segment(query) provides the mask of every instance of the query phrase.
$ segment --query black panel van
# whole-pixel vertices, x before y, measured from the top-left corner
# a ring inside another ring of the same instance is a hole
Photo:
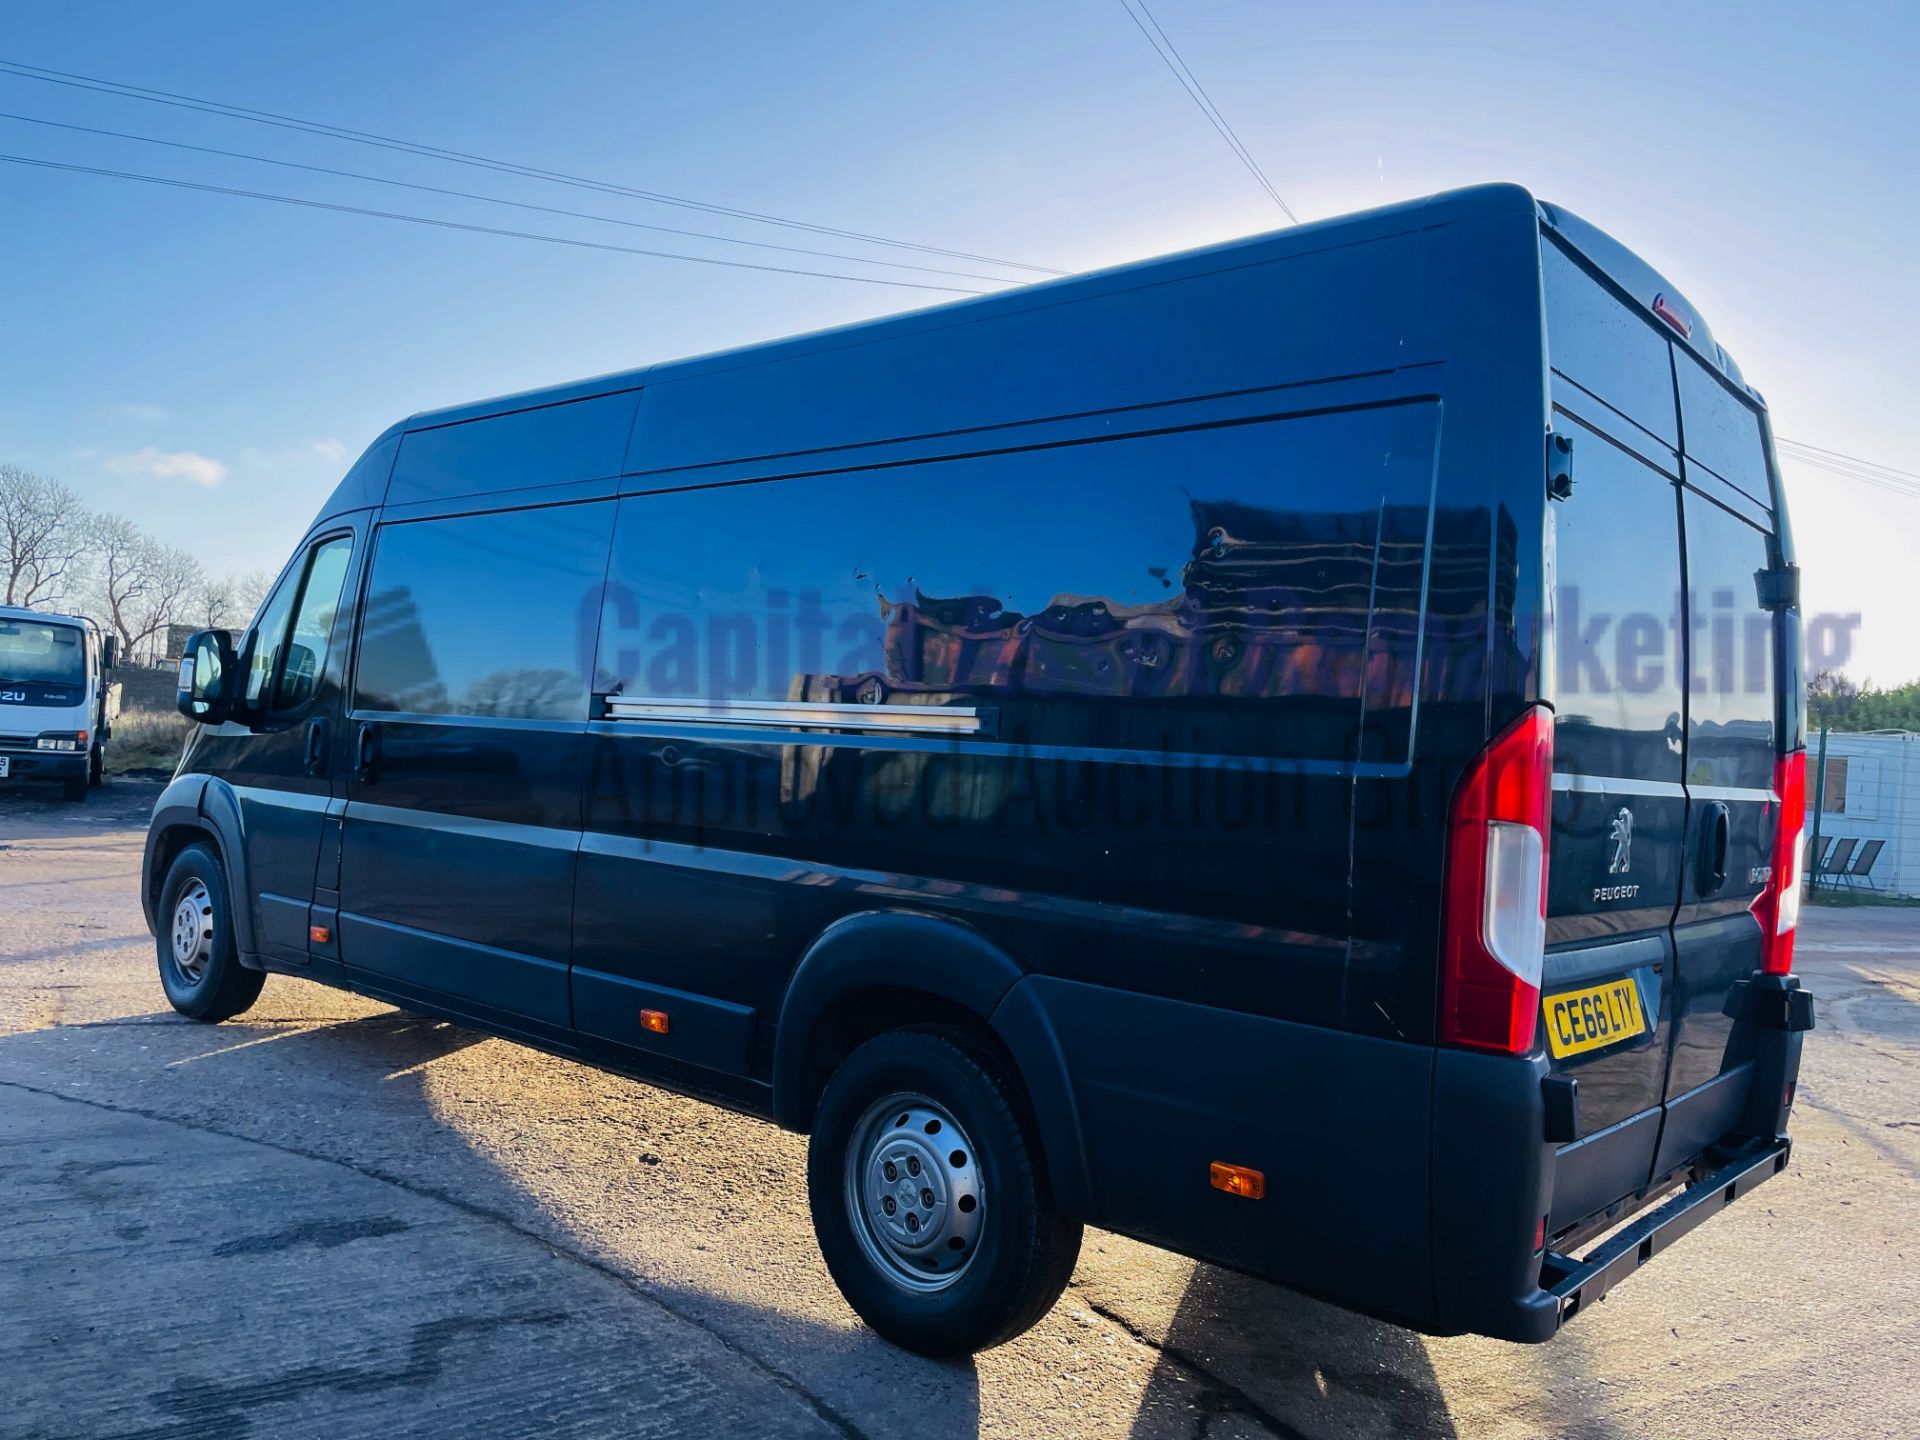
[[[198,723],[151,821],[143,896],[169,1001],[205,1021],[245,1011],[269,971],[308,977],[732,1106],[809,1134],[811,1203],[825,1260],[858,1314],[900,1345],[944,1355],[1000,1343],[1041,1317],[1065,1285],[1088,1222],[1422,1329],[1540,1341],[1677,1237],[1782,1168],[1809,997],[1790,970],[1801,877],[1804,759],[1798,578],[1765,406],[1680,291],[1604,233],[1513,186],[1489,186],[833,331],[411,417],[379,438],[344,478],[244,636],[202,632],[181,665],[180,707]]]

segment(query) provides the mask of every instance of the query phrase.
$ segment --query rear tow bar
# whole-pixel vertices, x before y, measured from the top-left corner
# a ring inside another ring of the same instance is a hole
[[[1684,1235],[1786,1167],[1791,1151],[1791,1140],[1783,1139],[1741,1152],[1702,1179],[1690,1185],[1579,1259],[1550,1252],[1543,1263],[1541,1285],[1558,1299],[1558,1323],[1563,1325],[1583,1308],[1602,1300],[1612,1287]]]

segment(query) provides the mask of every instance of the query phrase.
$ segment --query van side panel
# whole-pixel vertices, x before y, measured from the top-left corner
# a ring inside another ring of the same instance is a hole
[[[1079,300],[1055,311],[889,335],[650,373],[636,428],[602,616],[575,925],[575,964],[778,1017],[789,973],[812,935],[855,910],[893,907],[951,917],[1017,961],[1065,1056],[1090,1171],[1090,1219],[1410,1320],[1429,1322],[1430,1075],[1440,835],[1453,775],[1484,741],[1492,708],[1514,711],[1538,690],[1541,385],[1535,215],[1521,207],[1423,231]],[[977,711],[979,729],[936,737],[701,722],[722,703],[868,706],[891,722],[926,707]],[[1286,1194],[1252,1205],[1209,1188],[1207,1161],[1264,1167]],[[912,987],[914,955],[900,954],[898,984]]]

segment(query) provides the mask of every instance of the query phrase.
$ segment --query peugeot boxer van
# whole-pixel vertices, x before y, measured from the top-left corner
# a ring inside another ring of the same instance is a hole
[[[1781,1170],[1809,998],[1792,972],[1805,798],[1798,572],[1764,403],[1676,285],[1593,226],[1512,186],[1488,186],[850,327],[414,416],[379,437],[328,499],[246,634],[200,633],[181,664],[179,704],[198,725],[151,820],[142,894],[172,1006],[210,1022],[242,1014],[273,972],[330,984],[745,1111],[810,1135],[808,1188],[826,1265],[877,1332],[926,1354],[967,1353],[1019,1334],[1054,1303],[1090,1223],[1428,1331],[1543,1341],[1675,1240]]]

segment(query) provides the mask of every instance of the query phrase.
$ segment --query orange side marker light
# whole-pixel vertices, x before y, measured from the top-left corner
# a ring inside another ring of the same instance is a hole
[[[1242,1198],[1261,1199],[1264,1195],[1264,1172],[1249,1167],[1213,1161],[1210,1165],[1210,1184],[1214,1188]]]
[[[668,1013],[660,1010],[650,1009],[641,1009],[640,1014],[640,1021],[643,1029],[652,1033],[663,1035],[669,1033],[670,1021]]]
[[[329,927],[317,925],[311,925],[309,931],[310,944],[325,945],[331,943],[331,931]]]

